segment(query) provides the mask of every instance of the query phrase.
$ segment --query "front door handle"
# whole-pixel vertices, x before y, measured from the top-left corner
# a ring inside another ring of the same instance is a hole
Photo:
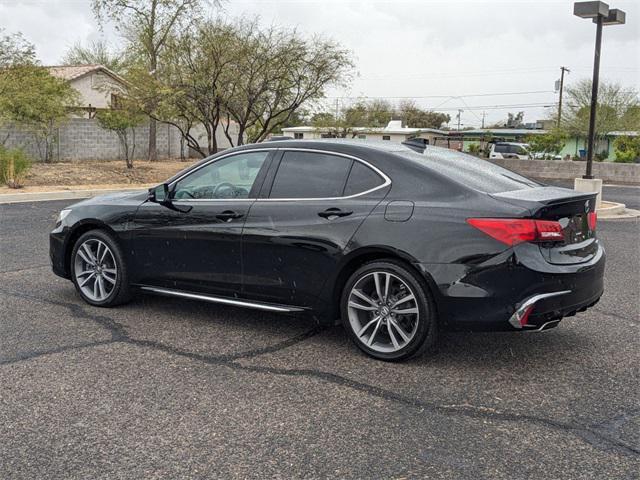
[[[216,215],[216,218],[223,221],[228,222],[232,221],[232,220],[241,218],[244,216],[242,213],[238,213],[234,211],[228,210],[226,210]]]
[[[354,212],[350,211],[344,211],[338,208],[334,207],[332,207],[318,213],[319,216],[324,218],[329,219],[333,217],[344,217],[352,214]]]

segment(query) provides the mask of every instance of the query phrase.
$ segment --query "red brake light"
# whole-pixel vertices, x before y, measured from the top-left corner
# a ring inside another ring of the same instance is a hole
[[[533,242],[560,241],[564,240],[564,234],[560,222],[543,220],[523,219],[485,218],[472,218],[466,220],[469,224],[508,246],[513,246],[525,242]]]
[[[589,228],[592,232],[596,230],[597,219],[597,215],[596,211],[592,211],[594,212],[589,212],[587,216],[588,224]]]

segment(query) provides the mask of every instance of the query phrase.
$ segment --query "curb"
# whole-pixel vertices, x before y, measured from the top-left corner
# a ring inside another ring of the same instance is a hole
[[[640,210],[627,209],[625,204],[621,203],[606,201],[602,200],[602,207],[597,210],[598,218],[600,220],[608,220],[625,219],[636,218],[640,216]]]
[[[608,215],[600,215],[600,212],[598,212],[598,221],[603,220],[603,221],[614,220],[631,219],[640,217],[640,210],[630,209],[626,208],[618,214]]]
[[[66,190],[45,192],[17,193],[15,194],[0,194],[0,204],[19,203],[46,201],[82,199],[104,194],[123,192],[132,192],[142,190],[148,188],[147,184],[132,187],[109,189]]]

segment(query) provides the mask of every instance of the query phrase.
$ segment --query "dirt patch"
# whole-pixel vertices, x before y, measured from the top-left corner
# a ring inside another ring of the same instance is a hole
[[[29,173],[23,182],[24,187],[54,186],[58,187],[69,186],[94,186],[144,184],[154,184],[159,183],[195,162],[195,158],[187,161],[173,160],[165,160],[153,162],[139,160],[134,162],[134,169],[127,169],[124,161],[120,160],[114,161],[94,161],[42,163],[34,163]]]

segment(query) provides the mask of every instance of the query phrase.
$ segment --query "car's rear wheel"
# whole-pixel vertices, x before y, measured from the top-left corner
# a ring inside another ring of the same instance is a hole
[[[391,261],[377,261],[366,264],[355,272],[348,280],[343,291],[341,302],[342,321],[350,336],[359,348],[372,357],[386,361],[402,360],[421,353],[434,346],[437,334],[437,327],[433,299],[423,282],[415,273],[399,263]]]
[[[127,270],[120,247],[110,234],[101,230],[92,230],[80,236],[73,248],[71,259],[71,267],[72,279],[81,297],[89,304],[102,307],[110,307],[126,302],[130,297],[130,288],[128,282]]]

